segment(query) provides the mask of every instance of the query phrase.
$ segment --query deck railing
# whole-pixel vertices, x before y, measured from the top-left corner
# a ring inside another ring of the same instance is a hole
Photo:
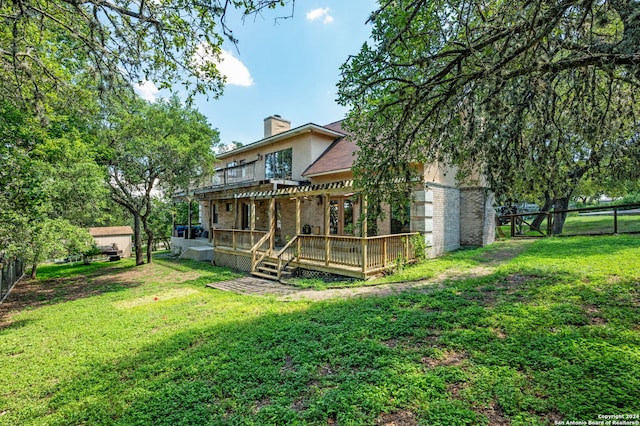
[[[213,176],[212,183],[213,186],[222,186],[255,180],[255,167],[256,161],[232,166],[217,170]]]
[[[214,247],[224,247],[231,248],[235,250],[251,250],[257,241],[264,237],[269,232],[254,230],[244,230],[214,229],[212,232],[212,239]]]
[[[409,233],[363,238],[359,237],[335,236],[298,235],[276,254],[279,265],[285,265],[293,261],[302,264],[330,267],[337,269],[348,268],[361,271],[363,275],[388,268],[395,265],[416,262],[416,254],[412,238],[417,233]]]
[[[412,236],[417,234],[393,234],[395,235],[380,236],[367,238],[367,271],[385,269],[390,266],[400,263],[402,264],[416,262],[416,256],[415,249],[413,245]]]

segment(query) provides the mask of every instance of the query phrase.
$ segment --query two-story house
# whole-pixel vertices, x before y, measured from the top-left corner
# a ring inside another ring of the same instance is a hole
[[[176,198],[190,197],[199,200],[201,225],[207,238],[195,240],[173,237],[172,245],[189,256],[210,259],[216,264],[279,279],[284,268],[331,273],[363,278],[387,269],[399,261],[410,262],[416,258],[415,247],[416,238],[424,239],[427,249],[426,255],[431,257],[465,246],[482,246],[494,241],[494,215],[492,194],[483,187],[461,187],[456,184],[454,175],[439,167],[424,167],[423,180],[416,183],[411,206],[383,206],[388,214],[373,223],[359,218],[367,216],[367,199],[353,187],[352,165],[359,148],[337,122],[322,126],[310,123],[292,129],[290,122],[275,115],[264,119],[264,139],[218,155],[215,174],[208,183]]]

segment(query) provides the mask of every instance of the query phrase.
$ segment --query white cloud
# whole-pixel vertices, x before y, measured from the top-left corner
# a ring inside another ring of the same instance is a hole
[[[220,51],[219,55],[215,55],[206,45],[202,44],[198,47],[195,58],[196,64],[203,64],[207,62],[211,62],[215,63],[218,70],[222,75],[226,77],[226,84],[247,87],[252,86],[254,82],[252,77],[247,67],[243,64],[241,60],[237,58],[230,52],[223,49]]]
[[[220,61],[218,64],[218,68],[222,74],[226,77],[226,84],[248,87],[253,85],[253,79],[248,69],[241,60],[235,57],[232,53],[222,49],[220,57]]]
[[[334,22],[334,18],[329,14],[329,8],[317,8],[307,12],[306,16],[307,20],[312,21],[320,20],[321,19],[324,24],[330,24]]]
[[[159,90],[152,81],[146,80],[141,83],[136,83],[134,86],[135,91],[139,94],[140,97],[148,101],[153,102],[157,99],[157,97]]]

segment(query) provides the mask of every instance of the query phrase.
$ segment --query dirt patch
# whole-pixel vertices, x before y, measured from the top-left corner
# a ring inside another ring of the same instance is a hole
[[[269,398],[265,398],[255,402],[252,407],[252,411],[255,415],[256,414],[263,408],[267,406],[271,405],[271,401]]]
[[[427,367],[432,368],[442,366],[460,366],[467,358],[466,353],[462,352],[450,351],[444,352],[444,357],[438,359],[429,357],[423,357],[422,361]]]
[[[489,266],[494,266],[503,263],[516,257],[527,249],[535,240],[533,239],[525,239],[521,240],[515,240],[497,241],[486,249],[476,260]]]
[[[376,419],[375,424],[377,426],[413,426],[418,424],[416,416],[413,412],[406,410],[402,410],[392,413],[386,413],[381,415]]]
[[[318,369],[318,375],[321,377],[323,377],[335,374],[336,372],[335,370],[331,368],[328,364],[327,364],[320,366]]]
[[[591,325],[603,325],[607,323],[607,322],[602,316],[601,310],[597,307],[592,305],[583,306],[583,308],[585,313],[588,318]]]
[[[297,412],[299,412],[303,411],[307,408],[306,404],[303,399],[298,399],[291,403],[291,409]]]
[[[293,360],[291,356],[287,354],[284,360],[284,364],[281,368],[280,373],[283,374],[289,372],[295,372],[296,370]]]
[[[494,426],[507,426],[511,424],[510,420],[506,417],[504,413],[496,403],[492,401],[490,405],[487,407],[476,408],[476,412],[483,415],[488,418],[488,424]]]

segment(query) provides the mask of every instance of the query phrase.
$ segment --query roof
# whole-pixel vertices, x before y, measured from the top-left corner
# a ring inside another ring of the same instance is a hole
[[[91,236],[96,237],[106,236],[127,235],[132,235],[134,230],[129,226],[116,226],[114,227],[95,227],[89,228],[89,232]]]
[[[217,159],[222,159],[236,155],[240,153],[279,141],[300,134],[311,132],[315,132],[327,135],[327,136],[336,138],[344,136],[345,134],[338,130],[327,126],[322,126],[312,123],[307,123],[307,124],[279,133],[227,152],[216,155]]]
[[[356,143],[346,137],[342,137],[335,140],[324,153],[305,170],[302,174],[304,176],[310,176],[326,174],[326,173],[350,170],[355,159],[356,154],[359,149]],[[341,126],[342,121],[340,121],[323,127],[331,127],[341,129],[335,131],[343,132]]]
[[[341,133],[346,136],[348,133],[342,127],[343,120],[338,120],[338,121],[322,126],[322,127]]]

